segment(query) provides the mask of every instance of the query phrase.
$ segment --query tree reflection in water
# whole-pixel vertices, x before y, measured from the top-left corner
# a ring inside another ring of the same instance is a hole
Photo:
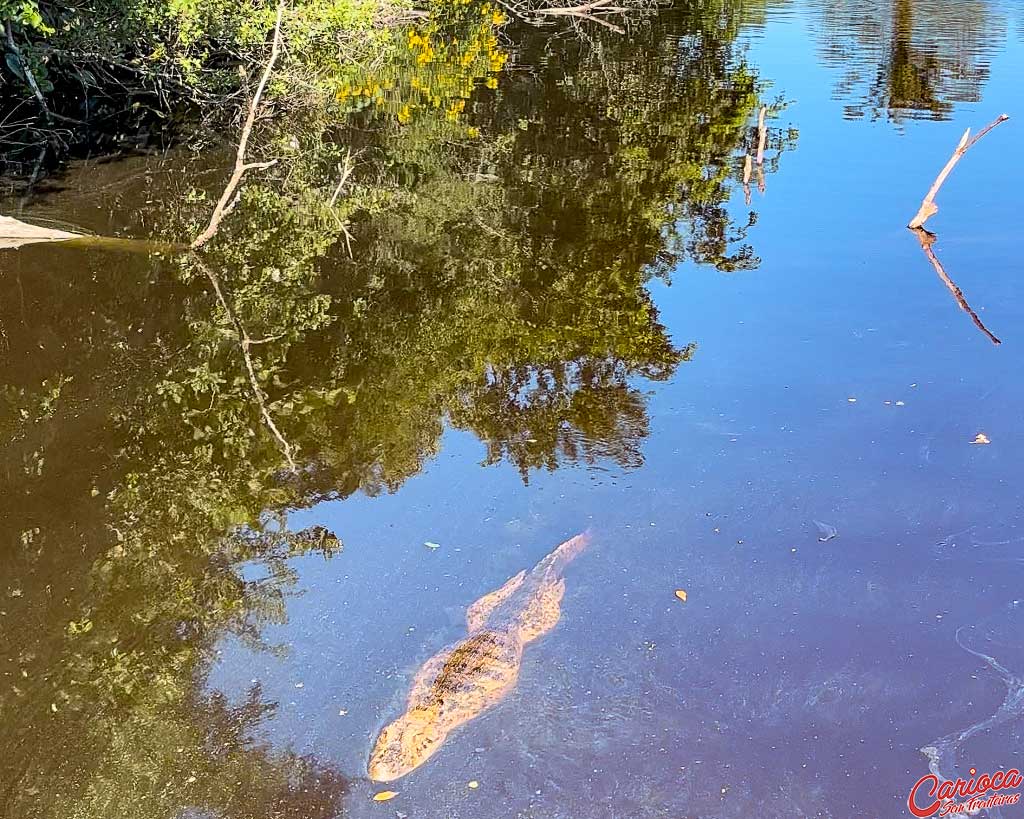
[[[668,378],[696,349],[669,339],[644,284],[688,260],[726,271],[753,269],[758,260],[744,240],[754,214],[734,224],[727,204],[756,138],[757,78],[733,45],[750,5],[722,1],[633,22],[629,39],[604,30],[583,39],[519,30],[508,67],[495,41],[482,60],[444,62],[433,74],[393,65],[382,67],[381,93],[350,104],[345,129],[330,114],[294,113],[260,135],[263,151],[288,157],[252,181],[204,257],[223,289],[221,300],[193,256],[156,258],[37,245],[4,257],[0,301],[3,550],[8,580],[4,590],[3,807],[10,816],[331,816],[339,810],[346,783],[324,762],[272,749],[251,739],[255,728],[275,711],[256,686],[238,706],[203,692],[214,644],[229,632],[260,646],[263,625],[282,621],[295,580],[289,557],[340,547],[333,533],[283,531],[279,513],[327,498],[395,490],[438,451],[445,422],[479,436],[493,461],[507,460],[522,472],[608,458],[626,467],[639,465],[648,424],[643,382]],[[176,155],[120,180],[118,166],[94,166],[52,198],[69,215],[116,209],[123,231],[142,238],[187,239],[207,217],[217,177],[206,172],[210,159]],[[239,325],[249,339],[254,374],[269,413],[297,459],[292,471],[258,404],[239,347]],[[465,37],[468,18],[427,22],[408,47]],[[334,197],[345,156],[354,158],[343,196]],[[392,105],[415,79],[418,106]],[[770,149],[793,139],[771,130]]]

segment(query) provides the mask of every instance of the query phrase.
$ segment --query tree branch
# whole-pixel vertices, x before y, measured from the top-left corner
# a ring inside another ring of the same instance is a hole
[[[589,2],[573,6],[555,7],[548,7],[533,9],[530,13],[537,14],[560,15],[573,15],[582,14],[596,10],[612,12],[621,12],[626,10],[618,7],[609,7],[611,0],[593,0],[593,2]]]
[[[1009,118],[1007,114],[1002,114],[991,123],[980,131],[970,140],[970,128],[965,131],[951,157],[942,169],[924,198],[916,215],[908,224],[908,228],[913,229],[921,228],[927,220],[938,211],[938,206],[934,204],[934,199],[945,180],[966,151],[990,131]]]
[[[246,152],[262,97],[280,53],[282,30],[282,20],[286,0],[280,0],[277,10],[271,53],[249,107],[249,111],[242,129],[236,154],[234,170],[214,210],[207,228],[194,239],[191,247],[198,250],[217,233],[221,222],[229,210],[236,191],[246,171],[270,167],[276,160],[260,163],[246,163]]]
[[[525,13],[529,15],[566,16],[595,22],[620,34],[625,33],[623,29],[597,15],[604,13],[626,13],[629,9],[619,6],[609,5],[613,0],[592,0],[592,1],[573,6],[546,7],[530,9]]]

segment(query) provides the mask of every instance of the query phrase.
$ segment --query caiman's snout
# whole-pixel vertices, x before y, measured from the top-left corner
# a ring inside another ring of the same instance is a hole
[[[404,776],[419,766],[437,750],[444,738],[436,725],[438,711],[436,707],[418,707],[410,710],[382,730],[371,753],[367,769],[370,779],[380,782],[391,782]]]
[[[394,769],[385,762],[371,758],[368,767],[368,774],[370,779],[377,782],[391,782],[399,778],[403,775],[403,771]]]

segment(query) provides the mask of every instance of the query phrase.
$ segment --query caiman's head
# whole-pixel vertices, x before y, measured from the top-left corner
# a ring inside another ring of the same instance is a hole
[[[410,710],[384,728],[379,735],[369,759],[368,772],[370,779],[381,782],[389,782],[404,776],[423,763],[439,748],[446,736],[437,725],[438,707],[417,707]]]

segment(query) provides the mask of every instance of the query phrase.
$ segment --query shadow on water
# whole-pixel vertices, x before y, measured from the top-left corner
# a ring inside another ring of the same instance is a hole
[[[335,555],[343,543],[327,530],[288,531],[283,513],[326,499],[395,491],[437,453],[445,424],[470,432],[486,445],[488,462],[514,463],[522,477],[574,463],[640,466],[649,423],[643,383],[669,378],[696,350],[670,339],[645,284],[687,260],[726,271],[754,268],[758,261],[745,237],[755,214],[736,225],[725,204],[756,137],[757,77],[733,47],[740,17],[730,2],[718,9],[638,19],[626,39],[608,31],[582,38],[521,31],[509,69],[497,42],[485,37],[483,64],[459,58],[428,71],[393,65],[350,90],[352,124],[344,131],[311,115],[273,125],[264,146],[292,145],[293,157],[253,182],[201,264],[192,256],[151,256],[61,245],[28,245],[0,259],[0,408],[4,586],[1,795],[6,813],[21,816],[330,816],[338,813],[348,783],[325,760],[271,747],[253,737],[279,706],[254,685],[236,706],[207,691],[205,681],[219,641],[232,634],[257,651],[279,651],[260,636],[267,625],[284,622],[297,577],[291,559],[303,554]],[[41,182],[19,218],[58,216],[91,233],[176,242],[195,234],[219,182],[218,159],[178,150],[161,159],[87,164]],[[412,50],[433,39],[482,36],[456,22],[408,39]],[[770,171],[789,136],[769,131]],[[398,108],[377,88],[416,88]],[[340,199],[337,170],[349,157],[355,164]]]

